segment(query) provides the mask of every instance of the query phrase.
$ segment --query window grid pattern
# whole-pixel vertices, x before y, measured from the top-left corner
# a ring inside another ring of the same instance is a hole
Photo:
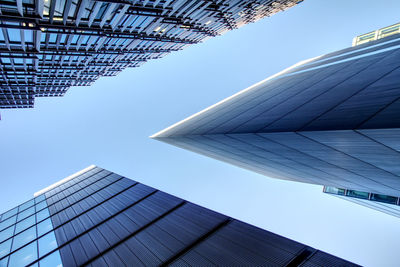
[[[246,224],[175,197],[100,168],[96,167],[48,191],[42,195],[17,207],[17,215],[13,214],[15,209],[2,214],[2,222],[25,213],[21,218],[29,215],[27,211],[45,203],[46,207],[41,207],[36,210],[47,210],[51,213],[37,219],[35,236],[11,253],[2,255],[0,259],[0,265],[13,266],[20,263],[15,260],[34,254],[24,265],[38,266],[55,266],[59,264],[66,266],[133,266],[188,265],[204,264],[213,265],[269,265],[280,266],[300,261],[298,256],[310,251],[314,253],[319,252],[312,248]],[[344,263],[348,266],[354,266],[350,263],[322,252],[321,253],[337,263]],[[210,249],[222,251],[216,256]],[[49,223],[49,228],[41,226]],[[13,226],[17,228],[18,223]]]
[[[57,247],[57,242],[55,237],[45,196],[41,195],[24,203],[13,209],[1,214],[0,221],[0,266],[23,266],[29,264],[38,259],[38,257],[48,254],[47,252]],[[59,253],[56,249],[49,257],[52,263],[57,262],[57,258],[60,258]]]
[[[302,1],[296,0],[269,0],[253,1],[225,0],[221,1],[163,0],[138,1],[112,0],[91,1],[87,0],[46,1],[42,0],[14,0],[0,2],[0,17],[2,21],[0,28],[0,60],[2,80],[0,84],[0,108],[20,108],[33,107],[35,97],[54,96],[63,96],[70,86],[88,86],[101,76],[114,76],[127,67],[138,67],[149,60],[160,58],[173,51],[178,51],[189,45],[194,44],[233,29],[291,7]]]

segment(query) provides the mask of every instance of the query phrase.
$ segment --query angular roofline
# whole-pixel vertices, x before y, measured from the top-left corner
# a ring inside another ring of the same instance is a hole
[[[148,137],[155,139],[162,137],[168,137],[168,131],[200,115],[208,111],[209,110],[214,108],[246,92],[253,89],[255,87],[266,82],[279,76],[299,66],[307,63],[313,60],[317,59],[322,56],[318,56],[313,58],[312,58],[301,61],[275,74],[270,76],[267,78],[250,86],[245,89],[242,90],[237,93],[222,100],[217,103],[210,106],[184,119]]]
[[[58,186],[65,182],[66,182],[73,179],[82,174],[97,167],[96,165],[91,165],[86,168],[75,173],[57,182],[41,190],[34,193],[34,197],[36,197]]]

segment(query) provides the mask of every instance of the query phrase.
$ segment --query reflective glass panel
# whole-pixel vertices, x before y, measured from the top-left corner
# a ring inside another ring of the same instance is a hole
[[[61,267],[63,266],[62,263],[59,251],[58,250],[54,252],[40,261],[40,267],[49,267],[47,266],[56,267]]]
[[[37,204],[36,205],[36,212],[37,212],[47,207],[47,205],[46,201],[43,201]]]
[[[2,215],[2,221],[12,216],[17,214],[18,208],[18,207],[11,210],[8,211]]]
[[[21,249],[10,255],[9,265],[8,266],[10,267],[25,266],[33,261],[37,259],[37,246],[36,241],[26,246]]]
[[[0,223],[0,230],[2,230],[8,227],[16,222],[16,216],[14,216]]]
[[[324,192],[329,193],[341,195],[344,195],[345,194],[345,190],[343,189],[332,187],[327,186],[324,188]]]
[[[23,204],[19,206],[19,210],[20,212],[34,205],[34,199],[33,199],[29,201],[28,201]]]
[[[41,211],[36,214],[37,218],[37,222],[38,222],[50,216],[48,209],[45,209]]]
[[[48,253],[52,250],[57,248],[57,243],[56,238],[54,232],[51,232],[39,239],[39,257],[41,257]]]
[[[0,261],[0,267],[7,267],[8,259],[8,257]]]
[[[43,194],[35,198],[35,203],[38,203],[44,200],[45,200],[45,195]]]
[[[5,240],[10,237],[14,234],[14,226],[10,226],[12,227],[7,228],[0,232],[0,242],[3,242],[1,241]]]
[[[36,227],[34,226],[22,232],[14,237],[14,239],[12,249],[14,250],[22,246],[36,238]]]
[[[33,215],[17,223],[16,226],[15,232],[16,234],[28,228],[34,224],[35,224],[35,215]]]
[[[38,224],[37,223],[37,228],[38,236],[40,236],[53,229],[53,226],[50,218],[49,218],[45,220]]]
[[[18,214],[18,221],[19,221],[35,213],[35,211],[34,207],[30,207],[32,208],[29,208],[23,211]]]
[[[0,257],[2,257],[8,254],[10,251],[12,239],[10,239],[0,244]]]
[[[373,194],[372,196],[372,200],[373,200],[386,203],[392,204],[396,204],[397,202],[397,197],[390,196],[386,195],[377,194]]]
[[[357,198],[368,199],[369,195],[369,193],[368,192],[364,192],[353,190],[348,190],[347,193],[348,196],[355,197]]]

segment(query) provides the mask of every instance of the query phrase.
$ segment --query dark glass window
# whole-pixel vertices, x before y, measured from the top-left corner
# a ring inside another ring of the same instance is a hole
[[[346,195],[352,197],[360,198],[363,199],[367,199],[369,198],[369,194],[368,192],[364,192],[353,190],[348,190]]]
[[[371,199],[377,201],[386,203],[391,204],[397,204],[397,197],[390,196],[386,195],[376,194],[372,194],[372,195]]]

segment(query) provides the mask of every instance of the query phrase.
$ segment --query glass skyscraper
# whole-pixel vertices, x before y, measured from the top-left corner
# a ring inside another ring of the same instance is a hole
[[[87,0],[13,0],[15,1],[0,1],[0,71],[2,78],[0,82],[0,108],[24,108],[33,107],[35,97],[63,96],[70,86],[88,86],[101,76],[114,76],[127,67],[139,67],[148,60],[160,58],[171,52],[180,50],[191,44],[195,44],[246,24],[296,5],[300,0],[263,0],[259,1],[241,0],[206,1],[200,0],[152,0],[148,1],[106,0],[91,1]]]
[[[91,166],[35,194],[34,198],[2,214],[0,218],[0,266],[120,266],[302,266],[358,266],[349,262],[302,244],[207,209],[95,166]]]
[[[387,196],[385,202],[400,195],[400,34],[394,34],[390,36],[303,61],[204,110],[152,136],[158,140],[239,166],[275,178],[322,185],[327,187],[344,189],[348,192],[365,192],[371,196]]]

